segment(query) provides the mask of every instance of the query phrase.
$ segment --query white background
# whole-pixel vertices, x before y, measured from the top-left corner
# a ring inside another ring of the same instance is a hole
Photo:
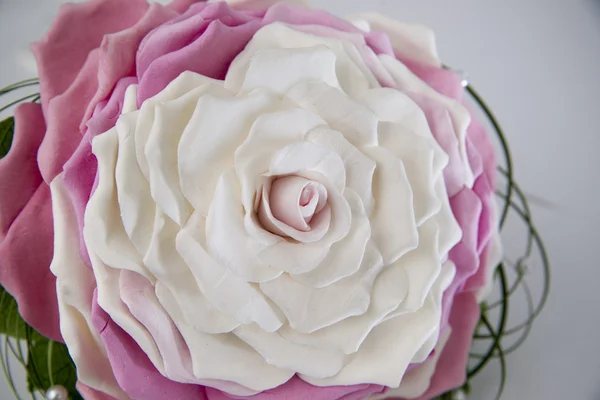
[[[534,200],[534,217],[548,247],[553,267],[553,290],[547,307],[526,344],[508,359],[508,381],[503,400],[600,400],[600,303],[599,299],[600,271],[598,251],[600,247],[599,161],[600,137],[600,0],[314,0],[313,4],[341,15],[369,10],[378,11],[398,19],[426,24],[436,30],[440,54],[445,63],[468,71],[471,83],[482,93],[502,123],[512,148],[518,180]],[[0,0],[0,86],[36,75],[27,46],[46,31],[57,11],[59,0]],[[477,378],[471,399],[493,400],[498,370],[492,366]],[[0,399],[12,398],[8,388],[0,382]],[[505,244],[509,250],[522,239],[508,237]],[[513,305],[516,314],[522,312],[523,305]]]

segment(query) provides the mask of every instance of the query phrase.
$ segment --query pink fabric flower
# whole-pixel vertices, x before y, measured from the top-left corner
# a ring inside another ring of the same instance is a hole
[[[176,0],[169,6],[149,5],[143,0],[95,0],[84,4],[64,6],[50,32],[34,48],[40,71],[42,106],[22,105],[16,112],[17,129],[12,151],[0,163],[0,274],[0,281],[18,300],[22,315],[38,330],[51,338],[60,339],[54,277],[48,269],[52,255],[52,217],[48,185],[61,171],[82,232],[84,211],[97,180],[97,162],[91,150],[91,140],[114,126],[123,106],[125,90],[133,83],[138,83],[137,99],[138,105],[159,92],[184,71],[191,71],[216,79],[224,79],[230,64],[261,26],[277,21],[294,25],[317,34],[364,38],[369,50],[362,54],[368,66],[370,54],[396,56],[414,73],[438,92],[461,102],[462,89],[459,78],[452,72],[406,57],[393,46],[386,34],[376,29],[370,32],[361,31],[348,22],[321,11],[278,4],[271,7],[246,10],[242,1],[235,10],[224,4]],[[493,230],[492,201],[495,163],[492,148],[482,127],[474,121],[467,132],[468,165],[473,172],[474,184],[472,188],[464,186],[460,150],[456,147],[455,130],[447,106],[402,86],[389,77],[374,71],[381,84],[405,90],[423,110],[433,134],[451,159],[444,173],[453,211],[463,231],[463,239],[448,255],[456,267],[456,276],[443,298],[443,318],[452,328],[452,334],[441,356],[430,386],[422,399],[429,398],[464,383],[467,354],[479,310],[474,292],[486,283],[484,264]],[[212,388],[170,381],[160,374],[137,343],[100,308],[94,298],[92,302],[93,322],[103,343],[117,382],[129,398],[148,400],[165,398],[218,400],[240,398]],[[257,400],[310,398],[315,399],[361,399],[386,391],[380,384],[317,388],[295,376],[282,386],[250,397]],[[88,400],[111,398],[81,384],[80,390]],[[80,254],[89,265],[89,257],[82,238]],[[40,251],[34,255],[28,250],[32,239]]]

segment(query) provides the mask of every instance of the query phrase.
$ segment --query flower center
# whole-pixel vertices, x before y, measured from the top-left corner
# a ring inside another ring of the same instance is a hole
[[[259,219],[266,230],[282,236],[295,237],[294,232],[310,232],[317,228],[324,228],[320,225],[329,220],[328,218],[319,218],[326,207],[328,198],[327,189],[321,183],[298,176],[277,177],[268,185],[264,186],[258,213]]]
[[[314,182],[308,182],[301,192],[299,202],[300,212],[306,224],[309,224],[316,213],[320,212],[325,205],[327,198],[327,194],[326,190],[322,184]]]

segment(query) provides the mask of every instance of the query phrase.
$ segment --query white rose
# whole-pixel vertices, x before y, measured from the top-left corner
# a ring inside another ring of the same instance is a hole
[[[263,27],[231,66],[225,82],[186,72],[136,110],[134,85],[127,90],[124,109],[115,128],[97,137],[92,145],[99,164],[99,184],[86,209],[84,234],[97,284],[99,305],[137,342],[163,376],[179,382],[208,384],[234,394],[247,395],[279,386],[296,374],[315,386],[372,383],[398,388],[409,364],[423,362],[438,343],[442,293],[453,278],[454,266],[445,260],[448,252],[460,239],[461,232],[450,210],[442,173],[448,158],[433,138],[421,110],[403,92],[382,88],[352,42],[306,34],[279,23]],[[58,222],[53,270],[59,278],[59,298],[65,298],[77,283],[69,275],[81,261],[67,242],[72,235],[64,222]],[[61,198],[62,182],[59,178],[52,185],[55,215],[68,221],[73,213]],[[61,318],[66,343],[78,341],[68,319]],[[91,362],[75,351],[77,366]]]

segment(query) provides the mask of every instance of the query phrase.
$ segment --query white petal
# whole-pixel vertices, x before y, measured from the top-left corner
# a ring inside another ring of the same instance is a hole
[[[259,353],[269,364],[284,370],[294,371],[298,373],[305,373],[315,377],[324,378],[331,377],[340,371],[344,364],[344,354],[332,348],[326,349],[296,344],[285,339],[276,332],[272,333],[266,333],[253,324],[238,327],[234,332],[238,337],[247,343]]]
[[[184,338],[186,345],[188,340],[183,332],[194,332],[201,335],[208,334],[212,335],[226,332],[214,328],[220,325],[218,321],[214,327],[210,325],[217,318],[225,318],[222,313],[215,309],[203,297],[201,302],[205,304],[198,309],[198,315],[195,320],[188,321],[181,311],[185,310],[186,306],[179,303],[167,287],[158,282],[155,289],[156,295],[160,303],[180,333]],[[203,377],[194,372],[194,383],[205,386],[209,386],[226,392],[233,395],[244,396],[250,396],[256,394],[257,392],[240,385],[235,382]],[[190,352],[192,360],[192,366],[199,355],[198,351]],[[199,299],[195,299],[197,304]],[[195,281],[191,284],[196,285]]]
[[[310,345],[318,347],[334,347],[346,354],[352,354],[356,352],[372,329],[380,323],[388,313],[396,309],[406,296],[408,292],[408,280],[405,273],[402,269],[395,269],[385,268],[377,278],[373,287],[370,308],[362,315],[348,318],[335,324],[308,334],[303,334],[291,329],[286,324],[278,331],[286,338],[297,343]],[[367,248],[374,248],[372,242]]]
[[[225,82],[226,88],[236,91],[240,90],[246,77],[246,67],[259,49],[293,49],[298,52],[306,52],[305,48],[310,48],[316,46],[324,46],[334,53],[336,58],[335,63],[337,79],[345,92],[352,95],[360,93],[367,89],[380,86],[376,79],[364,62],[355,45],[343,40],[305,33],[284,24],[276,22],[263,27],[258,31],[242,53],[236,58],[230,67]],[[297,75],[302,76],[306,64],[297,64],[293,70]],[[260,79],[266,81],[268,77],[268,70],[256,70],[266,76]],[[283,88],[279,90],[280,94]]]
[[[358,52],[358,57],[367,68],[369,72],[369,79],[371,79],[371,74],[376,78],[378,85],[373,85],[373,87],[385,86],[386,87],[393,87],[394,82],[389,73],[381,63],[377,55],[367,43],[365,37],[362,33],[345,31],[326,26],[325,25],[294,25],[294,29],[313,35],[341,40],[344,48],[350,57],[356,57]],[[353,97],[360,94],[365,90],[355,90],[347,85],[354,82],[343,81],[342,89]]]
[[[126,332],[140,347],[159,371],[164,371],[164,366],[163,361],[154,339],[142,324],[134,318],[120,296],[120,270],[109,267],[94,253],[94,247],[87,241],[86,241],[97,284],[97,300],[98,304],[110,317],[114,322]]]
[[[348,234],[345,238],[338,242],[333,244],[324,260],[316,268],[309,272],[303,274],[293,275],[294,280],[304,285],[315,288],[323,288],[336,282],[357,272],[361,265],[362,261],[368,241],[371,235],[370,223],[360,199],[356,193],[350,189],[346,189],[345,196],[351,209],[352,215],[352,225]]]
[[[377,146],[377,129],[379,120],[376,114],[368,108],[354,101],[343,93],[321,82],[305,82],[295,86],[287,92],[286,96],[308,111],[319,115],[333,129],[343,133],[345,138],[355,146],[360,148],[364,146]]]
[[[283,240],[271,246],[264,248],[258,255],[259,259],[268,265],[273,265],[282,271],[293,274],[307,272],[312,270],[318,266],[326,256],[329,251],[331,244],[327,245],[321,243],[313,244],[296,243]]]
[[[263,242],[259,241],[249,234],[245,226],[244,211],[240,203],[240,187],[232,169],[220,177],[214,193],[214,199],[211,205],[206,222],[206,242],[199,242],[206,245],[206,249],[214,260],[218,263],[220,268],[229,270],[240,279],[251,282],[267,281],[275,278],[281,274],[281,270],[274,264],[269,264],[261,260],[258,256],[263,249],[284,240],[279,237],[265,232],[261,235]],[[202,217],[198,214],[197,219]]]
[[[209,386],[235,396],[250,396],[262,391],[278,386],[287,381],[294,373],[270,365],[254,350],[240,340],[233,333],[221,334],[215,334],[204,332],[187,323],[178,307],[165,309],[181,334],[190,351],[195,382],[200,385]],[[210,364],[205,360],[211,360]]]
[[[193,113],[199,97],[207,92],[209,85],[205,85],[176,99],[156,104],[155,108],[154,123],[145,147],[145,154],[148,164],[150,185],[152,196],[161,210],[180,226],[184,224],[192,211],[191,207],[184,197],[180,187],[180,180],[178,168],[177,151],[179,140]]]
[[[375,206],[371,218],[373,239],[382,253],[385,265],[390,265],[409,251],[417,247],[418,239],[413,202],[419,199],[415,199],[402,162],[387,150],[381,147],[364,148],[364,153],[377,163],[373,183],[373,192],[375,200]]]
[[[404,314],[384,322],[375,327],[363,343],[359,350],[339,374],[332,378],[324,379],[316,379],[305,376],[301,376],[305,381],[318,386],[343,385],[353,384],[357,382],[365,382],[384,385],[390,387],[398,387],[407,368],[416,353],[440,324],[441,314],[441,298],[444,290],[450,284],[455,272],[451,264],[443,270],[424,306],[418,312]]]
[[[388,88],[381,88],[367,91],[360,98],[361,103],[368,107],[375,112],[380,119],[382,123],[388,122],[401,125],[405,130],[409,131],[425,140],[435,152],[435,159],[434,170],[438,171],[444,168],[448,161],[441,147],[433,136],[426,116],[417,103],[406,94],[394,89]]]
[[[366,156],[349,142],[345,138],[342,133],[325,128],[315,128],[306,136],[306,140],[331,150],[338,154],[343,161],[346,175],[346,187],[355,191],[359,195],[368,215],[372,210],[374,202],[372,191],[373,176],[376,166],[375,162]]]
[[[77,367],[79,381],[94,389],[108,394],[120,400],[124,400],[128,398],[120,388],[113,374],[112,369],[105,353],[103,344],[92,322],[91,310],[93,293],[96,284],[92,270],[87,266],[81,258],[80,253],[78,222],[61,174],[54,179],[50,185],[54,220],[54,255],[50,269],[57,278],[57,293],[59,309],[61,334],[68,347],[70,355]]]
[[[403,64],[393,57],[386,55],[380,55],[381,62],[388,70],[395,81],[398,88],[405,92],[415,92],[426,96],[438,102],[443,106],[447,108],[452,117],[455,132],[456,132],[459,145],[459,151],[464,164],[466,175],[466,185],[472,188],[474,181],[474,177],[468,161],[465,139],[466,137],[466,132],[471,120],[470,114],[466,108],[457,101],[440,94],[416,76]]]
[[[440,67],[441,63],[438,56],[433,32],[428,28],[421,25],[403,23],[377,13],[363,13],[351,17],[350,20],[360,20],[368,22],[371,30],[383,31],[387,34],[395,51],[402,56],[423,63],[435,66]]]
[[[247,137],[251,126],[258,116],[265,112],[273,105],[274,97],[264,92],[254,92],[247,96],[237,98],[233,97],[226,98],[207,95],[200,98],[193,115],[181,137],[178,147],[178,164],[182,190],[186,198],[192,205],[197,212],[206,217],[213,197],[218,177],[234,166],[234,153]],[[228,115],[235,116],[228,119]]]
[[[365,314],[342,321],[336,324],[312,333],[308,335],[304,335],[289,329],[284,326],[280,331],[284,337],[299,343],[309,344],[315,346],[335,346],[348,355],[357,351],[371,330],[383,321],[415,310],[424,303],[419,301],[430,292],[431,277],[439,280],[440,260],[433,261],[433,257],[427,258],[427,252],[435,250],[437,236],[431,235],[426,235],[429,239],[429,246],[425,246],[422,253],[408,254],[403,257],[393,265],[384,269],[378,277],[372,291],[371,306]],[[402,263],[403,259],[411,256],[414,263]],[[429,263],[419,261],[432,259]],[[434,224],[433,219],[429,226]]]
[[[437,250],[442,257],[445,257],[448,253],[462,238],[462,230],[452,211],[443,178],[440,178],[436,183],[435,188],[437,195],[441,200],[442,205],[440,211],[435,217],[440,228],[440,232]]]
[[[156,294],[162,305],[170,311],[177,306],[187,323],[202,331],[215,334],[229,332],[240,324],[218,311],[207,301],[197,284],[191,272],[177,251],[175,245],[176,236],[179,231],[179,226],[161,212],[157,211],[152,234],[152,241],[148,251],[144,258],[144,263],[157,279]]]
[[[444,331],[437,343],[434,354],[421,364],[409,369],[402,379],[400,386],[397,388],[392,388],[388,390],[383,394],[373,396],[368,400],[383,400],[392,397],[411,399],[420,397],[426,392],[430,385],[439,359],[449,339],[452,329],[448,326]]]
[[[122,271],[119,280],[121,297],[131,313],[147,330],[156,343],[161,358],[164,364],[164,374],[170,379],[178,382],[191,383],[195,381],[192,373],[191,358],[188,348],[168,315],[160,304],[154,292],[154,286],[140,275],[129,271]]]
[[[364,32],[368,33],[371,32],[371,28],[369,23],[368,21],[364,19],[354,18],[349,18],[350,22],[357,28]]]
[[[195,330],[191,326],[178,322],[177,326],[189,348],[192,356],[192,363],[194,374],[198,379],[202,379],[206,384],[234,395],[247,396],[279,386],[286,382],[293,376],[294,372],[269,365],[261,355],[233,334],[214,335]],[[173,321],[182,321],[180,317]]]
[[[260,289],[276,303],[285,314],[293,330],[303,333],[310,333],[322,328],[329,326],[353,316],[364,314],[369,306],[372,286],[383,265],[381,255],[375,246],[368,245],[358,272],[327,287],[316,289],[305,286],[293,280],[289,275],[285,274],[272,281],[260,283]]]
[[[134,135],[137,118],[137,113],[130,113],[120,117],[116,125],[116,129],[118,136],[118,153],[115,171],[115,180],[122,223],[127,235],[139,253],[144,254],[147,250],[151,238],[152,226],[154,218],[155,205],[150,192],[148,182],[142,173],[137,162],[135,150]]]
[[[315,172],[325,177],[337,191],[342,192],[346,185],[346,176],[344,163],[338,154],[324,147],[319,146],[307,141],[301,141],[289,145],[276,152],[272,158],[268,174],[271,176],[301,175],[302,172],[307,171]]]
[[[242,324],[255,322],[266,331],[273,332],[281,327],[283,320],[279,314],[256,287],[238,276],[212,258],[203,247],[204,240],[203,235],[204,223],[199,213],[193,213],[185,227],[178,233],[176,243],[177,249],[191,270],[202,292],[215,308]]]
[[[420,364],[426,361],[431,354],[440,338],[440,328],[439,323],[436,328],[427,339],[418,351],[416,352],[411,361],[411,363],[416,364]]]
[[[390,318],[400,314],[416,312],[422,307],[434,284],[437,280],[442,268],[441,264],[442,256],[439,252],[438,246],[441,228],[436,220],[432,218],[428,220],[418,228],[419,240],[419,246],[401,258],[388,268],[393,269],[401,269],[405,271],[408,277],[409,292],[406,298],[400,306],[386,318]]]
[[[318,126],[327,124],[318,115],[299,108],[285,108],[278,111],[263,114],[256,119],[245,142],[235,151],[235,167],[238,178],[242,185],[242,202],[247,212],[253,212],[255,195],[263,183],[262,175],[267,173],[273,154],[280,149],[294,142],[301,141],[308,132]]]
[[[288,49],[278,49],[270,48],[257,50],[249,60],[244,81],[240,91],[251,91],[257,88],[266,88],[279,93],[284,93],[297,83],[306,80],[315,80],[322,81],[333,87],[339,88],[336,72],[336,54],[324,45],[318,45],[313,47]],[[240,64],[234,67],[241,67]]]
[[[425,221],[441,210],[441,200],[437,196],[434,186],[443,169],[434,171],[434,165],[435,149],[430,146],[426,140],[408,131],[399,124],[387,123],[380,124],[379,138],[380,144],[402,160],[414,197],[413,203],[415,214],[416,223],[418,227]],[[440,153],[439,157],[446,157],[444,153]]]
[[[99,181],[98,186],[87,205],[84,220],[84,238],[90,252],[95,252],[98,258],[104,263],[118,269],[126,269],[140,274],[151,280],[153,279],[143,264],[140,255],[129,239],[122,225],[117,197],[114,172],[115,170],[118,147],[117,131],[112,129],[96,137],[92,144],[93,152],[98,160],[98,167]]]
[[[138,84],[133,84],[128,86],[125,92],[123,102],[121,113],[122,115],[133,112],[138,110],[137,103],[137,94]]]
[[[220,86],[222,89],[222,82],[189,71],[185,71],[174,80],[163,90],[155,96],[144,101],[139,111],[138,124],[136,128],[135,134],[136,154],[139,166],[146,179],[149,179],[149,169],[145,153],[146,144],[152,128],[155,117],[155,106],[160,103],[172,100],[182,96],[196,88],[206,85],[210,85],[213,90],[217,90]]]

